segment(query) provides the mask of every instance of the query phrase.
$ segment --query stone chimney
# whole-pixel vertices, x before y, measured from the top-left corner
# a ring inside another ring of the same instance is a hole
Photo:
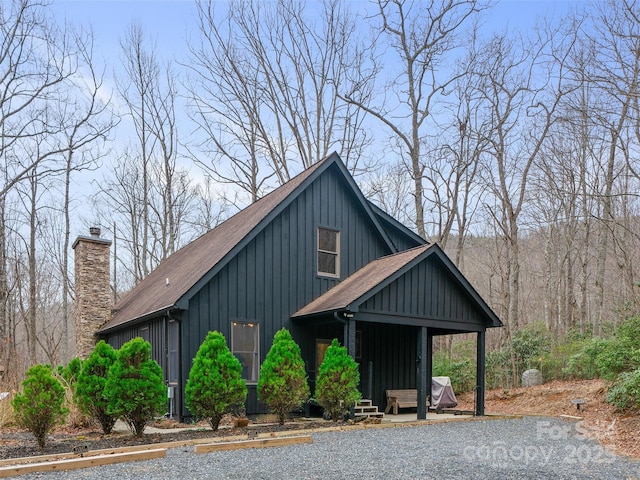
[[[76,294],[75,317],[76,356],[85,360],[93,350],[96,343],[96,332],[110,319],[112,305],[110,283],[110,247],[112,241],[100,238],[101,230],[97,227],[90,227],[90,236],[79,236],[75,241],[72,247],[75,251],[75,290]]]

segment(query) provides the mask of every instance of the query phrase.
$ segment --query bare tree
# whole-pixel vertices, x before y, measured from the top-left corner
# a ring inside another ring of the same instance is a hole
[[[152,268],[148,257],[149,231],[149,174],[153,144],[150,131],[151,99],[153,86],[152,82],[158,79],[159,71],[154,49],[150,51],[145,48],[144,32],[141,25],[135,23],[130,26],[126,36],[121,45],[124,56],[123,62],[127,78],[119,83],[119,91],[127,106],[129,115],[133,122],[138,141],[136,158],[135,162],[141,167],[138,173],[140,181],[140,214],[131,226],[137,230],[139,246],[133,257],[136,283],[145,277]]]
[[[599,11],[591,30],[585,32],[593,41],[596,52],[594,81],[602,94],[601,101],[604,108],[598,120],[607,128],[609,149],[601,173],[602,184],[600,218],[603,226],[599,230],[597,242],[596,291],[595,309],[593,321],[593,333],[598,336],[601,332],[605,294],[606,268],[609,237],[615,221],[614,204],[614,183],[626,165],[632,167],[630,162],[624,162],[624,155],[628,153],[628,146],[626,132],[630,125],[637,130],[638,117],[633,115],[634,107],[638,105],[640,65],[640,20],[635,2],[626,0],[622,2],[610,1],[599,5]]]
[[[227,214],[227,207],[229,202],[216,191],[214,182],[211,177],[206,176],[203,181],[196,185],[194,193],[193,214],[191,217],[190,222],[195,235],[199,236],[214,228],[226,218]]]
[[[427,232],[446,249],[451,235],[455,235],[455,247],[451,248],[457,265],[464,270],[464,245],[486,186],[479,180],[480,160],[489,146],[489,132],[491,124],[482,113],[483,98],[477,87],[478,76],[467,73],[477,68],[477,49],[472,47],[459,62],[458,69],[461,73],[451,84],[451,92],[443,102],[446,106],[447,114],[441,115],[445,120],[440,120],[441,128],[436,138],[431,141],[425,141],[424,147],[429,147],[423,173],[426,196],[429,200],[424,207],[430,212],[425,217],[425,225],[431,225]],[[477,26],[470,35],[468,45],[474,45],[477,41]]]
[[[540,36],[528,43],[524,40],[517,42],[503,34],[494,36],[481,50],[479,63],[480,69],[477,73],[482,80],[481,89],[487,107],[486,116],[492,120],[492,128],[489,135],[490,148],[486,156],[486,166],[483,173],[493,194],[494,204],[486,203],[486,207],[495,224],[497,237],[503,245],[505,297],[508,301],[508,308],[505,316],[507,337],[520,326],[520,222],[528,197],[529,176],[557,118],[557,109],[567,89],[564,81],[567,57],[573,44],[572,37],[561,37],[556,29],[548,31],[539,30]],[[560,38],[565,39],[557,45],[552,42]]]
[[[313,6],[281,0],[272,4],[254,1],[230,2],[224,23],[219,23],[216,16],[220,4],[213,2],[198,2],[201,42],[190,47],[191,57],[189,65],[192,75],[189,88],[193,117],[205,138],[198,145],[211,159],[203,162],[194,152],[194,160],[218,181],[238,185],[255,201],[274,185],[269,184],[272,177],[281,185],[302,168],[306,168],[337,149],[353,173],[360,173],[370,165],[364,161],[364,150],[370,140],[366,135],[363,112],[338,99],[338,88],[357,84],[368,74],[356,35],[356,22],[343,2],[327,0]]]
[[[384,211],[405,224],[411,224],[413,220],[413,211],[411,201],[411,183],[406,170],[402,164],[392,164],[383,166],[380,170],[373,173],[368,176],[367,180],[363,185],[365,196],[380,207]]]
[[[179,139],[176,115],[177,92],[172,64],[168,62],[162,66],[158,58],[155,45],[150,44],[139,24],[131,24],[122,45],[125,76],[118,82],[120,94],[127,108],[127,117],[133,124],[136,138],[134,143],[126,148],[115,161],[113,172],[106,175],[96,198],[105,202],[98,210],[103,217],[108,218],[115,214],[120,232],[113,232],[114,236],[125,248],[127,254],[120,263],[131,276],[134,283],[139,282],[163,260],[178,249],[185,240],[181,230],[192,199],[191,181],[186,171],[179,166]]]
[[[59,269],[62,286],[61,310],[63,326],[62,358],[66,361],[70,360],[69,302],[72,298],[72,282],[70,277],[69,252],[70,248],[72,196],[71,187],[72,178],[75,173],[84,170],[96,169],[100,160],[106,153],[99,147],[106,141],[117,121],[108,109],[109,101],[101,99],[102,76],[97,73],[93,64],[93,51],[94,45],[93,34],[78,37],[84,74],[81,79],[74,80],[75,88],[60,110],[63,120],[63,141],[66,148],[63,155],[64,161],[64,172],[60,175],[62,179],[62,207],[63,223],[62,232],[53,230],[50,241],[45,244],[48,254],[55,259]]]
[[[341,90],[344,99],[360,108],[380,121],[392,134],[392,144],[397,147],[397,152],[406,163],[412,179],[416,228],[419,235],[427,239],[425,226],[423,177],[425,168],[425,158],[422,147],[436,104],[450,89],[458,74],[453,72],[452,65],[447,66],[455,49],[461,45],[457,35],[465,23],[479,8],[479,3],[474,0],[441,2],[433,1],[427,3],[397,0],[378,0],[378,17],[380,21],[380,48],[383,53],[387,48],[392,50],[401,69],[387,72],[383,67],[379,67],[389,81],[383,85],[380,94],[382,101],[370,104],[371,95],[368,90],[362,91],[364,85],[370,86],[361,82],[348,86],[344,86]],[[396,62],[386,62],[382,53],[377,63],[385,62],[385,67]]]
[[[69,30],[50,23],[46,15],[46,3],[30,0],[16,0],[0,5],[0,35],[3,40],[0,46],[0,203],[3,207],[0,211],[0,288],[0,336],[4,336],[7,328],[7,307],[9,303],[9,284],[7,278],[7,235],[6,226],[7,204],[6,197],[16,185],[27,177],[40,163],[52,158],[51,154],[58,146],[48,147],[49,154],[31,156],[29,144],[31,138],[43,145],[48,135],[55,135],[60,129],[57,116],[50,113],[65,100],[67,82],[78,72],[78,47],[75,35]]]

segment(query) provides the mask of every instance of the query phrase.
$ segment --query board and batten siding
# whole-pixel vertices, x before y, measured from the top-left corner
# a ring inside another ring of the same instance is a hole
[[[137,337],[140,337],[152,344],[151,356],[162,368],[166,373],[167,361],[165,346],[166,344],[166,321],[164,317],[161,317],[137,324],[128,328],[110,334],[106,337],[106,341],[115,349],[120,349],[124,343]]]
[[[421,262],[385,287],[362,305],[360,311],[362,317],[366,319],[368,313],[372,319],[376,314],[402,317],[403,323],[407,323],[408,318],[420,319],[413,324],[436,328],[444,328],[448,330],[477,331],[483,328],[484,319],[473,301],[446,269],[441,266],[439,260],[433,256]]]
[[[283,327],[289,328],[297,342],[305,344],[305,356],[310,358],[315,352],[306,352],[310,340],[303,340],[301,330],[292,324],[290,315],[374,259],[392,253],[341,176],[333,173],[331,167],[324,172],[225,264],[223,268],[200,290],[189,299],[189,315],[183,326],[183,346],[188,347],[184,358],[193,358],[208,331],[217,330],[223,334],[231,346],[231,321],[256,322],[260,324],[260,361],[264,360],[276,332]],[[340,278],[317,276],[317,227],[324,227],[340,231]],[[255,387],[251,387],[246,407],[250,414],[263,409],[256,404]]]
[[[416,389],[417,327],[379,323],[359,322],[356,328],[361,338],[360,357],[355,359],[359,363],[361,386],[361,391],[364,397],[368,398],[370,378],[372,379],[371,398],[374,404],[384,410],[386,403],[385,389]]]
[[[376,215],[379,221],[381,226],[385,231],[391,241],[398,251],[403,251],[428,243],[425,241],[418,238],[416,234],[408,233],[409,229],[407,227],[391,223],[384,217],[380,215]]]

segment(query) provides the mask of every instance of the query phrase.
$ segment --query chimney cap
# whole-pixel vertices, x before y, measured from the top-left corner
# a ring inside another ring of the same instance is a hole
[[[101,232],[101,227],[90,227],[89,230],[90,236],[81,235],[77,237],[72,246],[72,249],[75,249],[80,242],[98,244],[111,245],[112,241],[107,239],[100,238]]]

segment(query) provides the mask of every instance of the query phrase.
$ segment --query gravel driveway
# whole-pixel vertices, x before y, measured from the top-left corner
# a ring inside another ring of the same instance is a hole
[[[419,426],[318,433],[313,435],[313,444],[195,454],[192,447],[170,449],[164,459],[113,465],[73,471],[24,475],[20,479],[169,479],[270,479],[486,479],[640,479],[640,462],[617,456],[583,435],[582,424],[559,419],[526,417],[522,419],[490,419]]]

